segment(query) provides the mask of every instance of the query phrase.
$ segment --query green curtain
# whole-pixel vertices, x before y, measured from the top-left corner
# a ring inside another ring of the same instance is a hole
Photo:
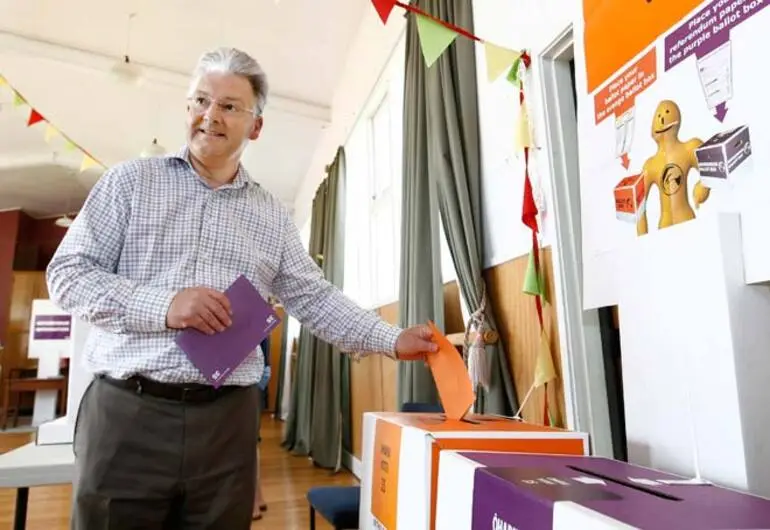
[[[282,416],[282,405],[284,388],[285,368],[287,353],[288,316],[286,315],[282,323],[282,338],[280,360],[277,370],[273,367],[274,371],[271,377],[276,377],[277,389],[274,407],[274,417],[276,420],[280,420]]]
[[[284,437],[283,446],[297,455],[309,455],[311,446],[311,435],[314,389],[315,354],[317,343],[321,341],[309,331],[306,326],[301,326],[298,341],[298,348],[295,372],[292,384],[290,406]],[[323,251],[326,193],[328,182],[324,180],[317,190],[312,206],[310,238],[308,252],[316,261]]]
[[[427,173],[436,184],[440,212],[449,247],[458,276],[460,290],[470,312],[474,314],[485,303],[484,318],[488,328],[496,330],[496,322],[491,306],[488,302],[482,272],[482,249],[481,172],[476,63],[474,42],[460,37],[441,55],[431,68],[426,68],[420,50],[413,46],[413,68],[421,71],[418,77],[423,77],[423,94],[414,101],[424,101],[427,133]],[[513,415],[518,408],[514,384],[502,344],[498,342],[485,347],[490,366],[490,385],[488,390],[478,389],[475,408],[478,412]],[[473,32],[472,0],[418,0],[419,7],[432,15]]]
[[[434,321],[440,330],[444,331],[444,306],[440,259],[438,198],[435,179],[430,178],[428,162],[428,125],[426,99],[426,75],[416,22],[413,16],[407,18],[403,122],[403,137],[402,210],[399,300],[399,326],[406,327],[424,323],[429,320]],[[431,373],[423,363],[399,362],[398,373],[398,408],[406,402],[439,403],[439,398]]]
[[[350,446],[350,397],[349,393],[350,359],[330,344],[313,336],[302,326],[300,336],[297,371],[292,393],[292,409],[290,413],[285,445],[296,454],[310,454],[315,464],[321,467],[337,470],[341,469],[343,443],[346,434]],[[310,249],[311,255],[317,259],[327,281],[341,288],[344,282],[345,158],[344,148],[340,147],[332,164],[327,167],[328,176],[319,187],[313,202]]]

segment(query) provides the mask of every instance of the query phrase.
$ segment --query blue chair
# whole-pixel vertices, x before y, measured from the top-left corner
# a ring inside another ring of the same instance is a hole
[[[318,513],[337,530],[359,529],[360,499],[360,486],[318,486],[310,489],[307,494],[310,510],[310,530],[315,530],[315,518]],[[402,404],[401,412],[414,413],[444,413],[443,406],[424,403],[415,403],[411,402]]]
[[[360,486],[327,486],[311,488],[306,496],[310,505],[310,529],[315,530],[315,519],[316,511],[337,530],[359,529]]]

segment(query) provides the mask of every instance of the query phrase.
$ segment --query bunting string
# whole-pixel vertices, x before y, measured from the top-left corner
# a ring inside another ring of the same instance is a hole
[[[21,109],[25,107],[29,107],[29,113],[26,122],[27,127],[32,127],[38,124],[45,124],[44,131],[44,140],[50,146],[55,137],[61,137],[64,144],[64,150],[67,152],[80,152],[82,157],[80,167],[81,172],[93,167],[100,167],[106,170],[106,166],[90,153],[90,152],[74,141],[59,128],[53,124],[18,91],[15,87],[11,85],[7,78],[0,74],[0,94],[4,91],[10,91],[12,98],[12,108]]]
[[[386,24],[393,10],[397,6],[411,13],[416,16],[418,32],[423,53],[427,66],[431,67],[434,62],[454,41],[457,35],[461,35],[473,41],[484,45],[487,64],[488,75],[490,82],[495,80],[518,60],[522,52],[508,49],[484,40],[467,30],[452,23],[445,21],[426,12],[411,4],[398,0],[370,0],[383,23]]]

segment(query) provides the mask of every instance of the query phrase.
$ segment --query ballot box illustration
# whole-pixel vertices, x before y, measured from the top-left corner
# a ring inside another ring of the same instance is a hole
[[[617,219],[626,222],[636,223],[645,212],[646,202],[645,184],[643,175],[639,174],[623,178],[614,189],[615,206]]]
[[[498,451],[550,454],[584,455],[589,453],[588,434],[529,424],[498,416],[467,415],[463,420],[449,420],[441,413],[404,413],[370,412],[364,415],[362,459],[362,474],[359,525],[359,529],[413,530],[442,529],[447,527],[435,524],[435,503],[438,486],[445,479],[440,474],[440,462],[445,451],[460,450]]]
[[[447,451],[442,456],[439,466],[440,481],[438,487],[436,506],[436,527],[443,530],[464,529],[514,528],[518,530],[568,530],[673,529],[696,528],[700,530],[719,529],[749,529],[770,528],[770,500],[710,484],[694,485],[686,478],[606,458],[586,456],[518,454],[499,452],[477,452]]]
[[[700,146],[696,151],[696,156],[700,175],[705,185],[710,186],[733,180],[740,175],[742,168],[746,174],[751,172],[751,166],[748,162],[752,152],[752,148],[748,126],[744,125],[730,130],[715,134]]]

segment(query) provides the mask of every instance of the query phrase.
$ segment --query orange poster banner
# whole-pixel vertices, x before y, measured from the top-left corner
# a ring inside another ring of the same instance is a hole
[[[378,418],[375,430],[375,434],[373,462],[371,512],[379,524],[374,526],[386,530],[396,530],[397,520],[397,509],[399,470],[399,461],[401,437],[401,425]]]
[[[583,0],[583,15],[585,23],[584,40],[587,82],[587,91],[591,93],[643,50],[700,4],[700,0]]]
[[[617,118],[633,107],[635,102],[635,96],[642,92],[656,80],[657,76],[656,48],[652,47],[649,52],[617,76],[594,96],[595,118],[597,124],[612,114]]]

